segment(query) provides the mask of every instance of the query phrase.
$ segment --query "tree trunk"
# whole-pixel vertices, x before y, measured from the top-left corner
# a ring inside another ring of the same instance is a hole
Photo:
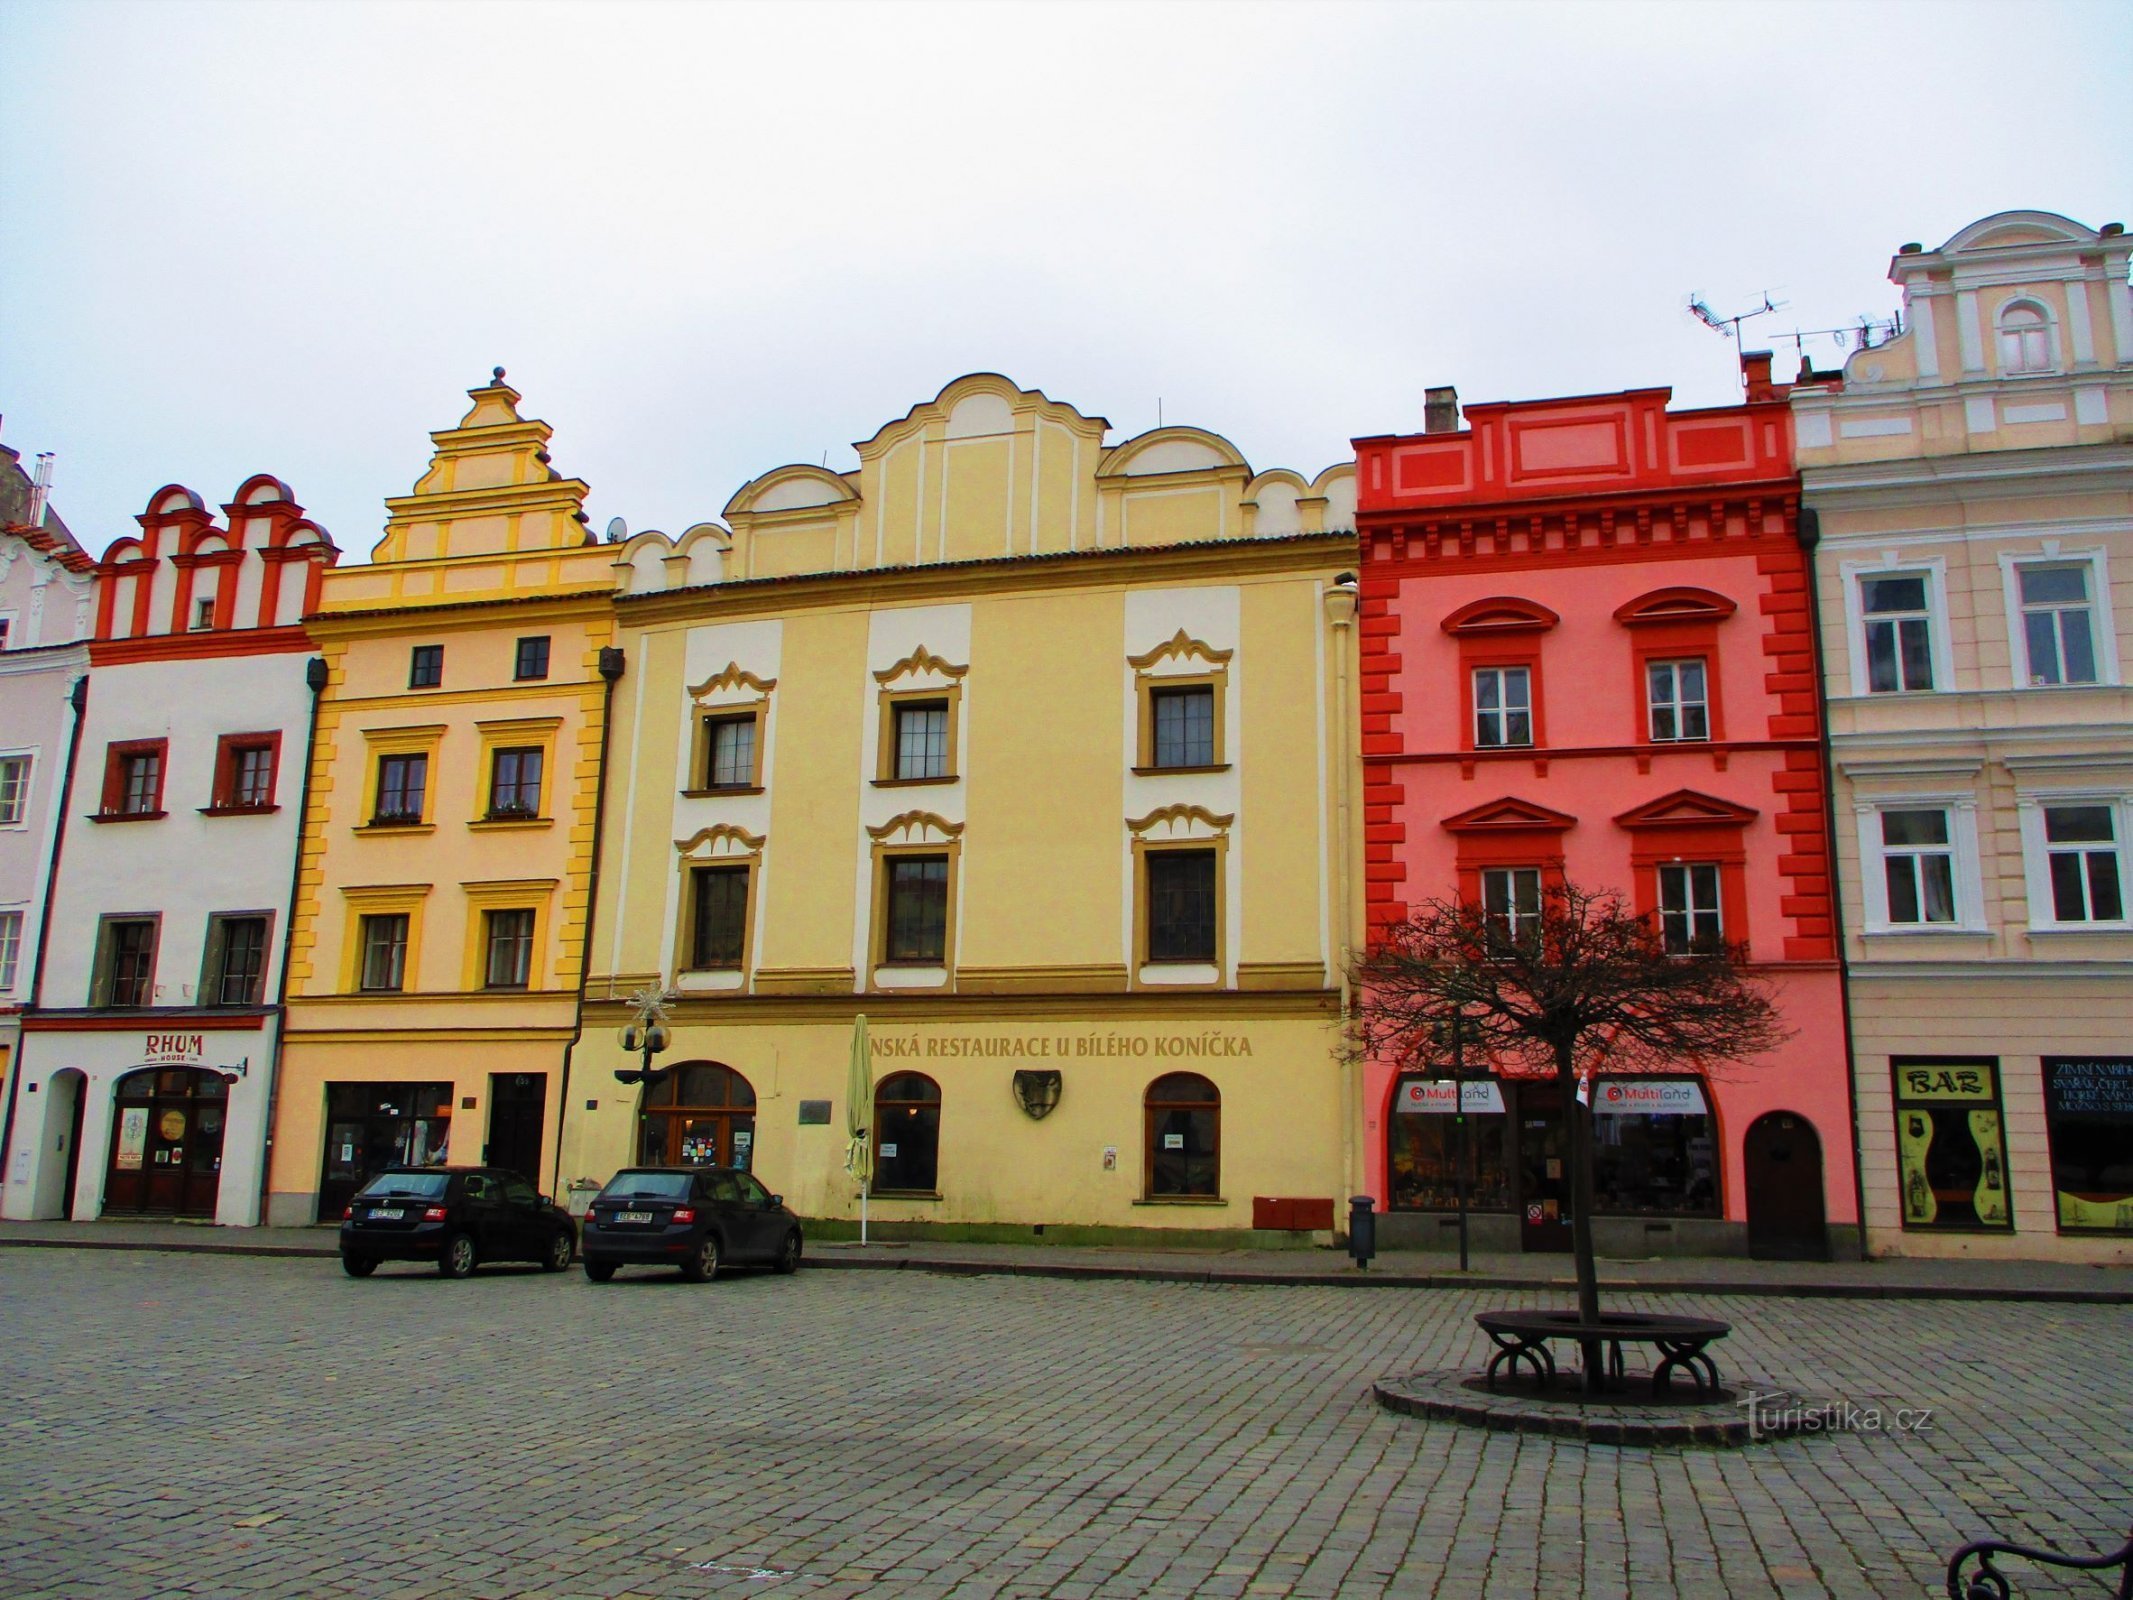
[[[1578,1101],[1573,1045],[1564,1042],[1555,1049],[1558,1078],[1565,1091],[1565,1105],[1570,1127],[1570,1190],[1572,1242],[1577,1288],[1577,1310],[1581,1323],[1597,1323],[1600,1313],[1592,1222],[1593,1190],[1592,1110],[1589,1104]],[[1603,1344],[1596,1338],[1580,1342],[1586,1391],[1595,1392],[1604,1387]]]

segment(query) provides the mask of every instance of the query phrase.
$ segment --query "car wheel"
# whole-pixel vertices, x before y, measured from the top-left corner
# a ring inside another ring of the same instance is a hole
[[[788,1275],[796,1273],[801,1262],[802,1248],[802,1236],[796,1228],[789,1232],[781,1245],[775,1264],[777,1273]]]
[[[588,1259],[583,1262],[583,1269],[587,1278],[594,1283],[606,1283],[614,1278],[617,1268],[615,1263]]]
[[[353,1255],[342,1255],[342,1265],[345,1273],[351,1277],[362,1278],[372,1275],[379,1264],[376,1258]]]
[[[713,1234],[707,1233],[696,1250],[682,1267],[682,1274],[689,1282],[708,1282],[716,1276],[720,1262],[720,1249],[717,1237]]]
[[[575,1246],[571,1235],[559,1229],[552,1238],[546,1255],[541,1264],[544,1271],[557,1272],[565,1270],[570,1264],[573,1258]]]
[[[473,1240],[466,1234],[456,1233],[447,1238],[439,1258],[438,1269],[441,1276],[456,1279],[467,1278],[474,1271],[477,1260],[477,1251]]]

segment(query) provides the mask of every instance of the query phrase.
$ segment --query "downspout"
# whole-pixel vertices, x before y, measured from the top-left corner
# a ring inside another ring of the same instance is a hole
[[[597,908],[607,791],[607,771],[615,687],[625,670],[626,652],[618,646],[601,647],[597,667],[603,682],[603,707],[595,802],[595,811],[577,999],[571,1036],[565,1046],[560,1069],[556,1148],[550,1195],[561,1205],[561,1175],[573,1051],[582,1037],[584,1011],[589,978],[589,966]]]
[[[255,1225],[267,1226],[271,1167],[277,1127],[281,1067],[286,1045],[290,963],[304,855],[304,842],[313,778],[316,738],[324,690],[331,674],[325,657],[313,656],[306,662],[306,683],[311,693],[303,778],[297,812],[290,891],[284,915],[284,945],[280,960],[274,1011],[276,1020],[275,1043],[267,1067],[267,1101]]]
[[[1358,587],[1354,573],[1343,573],[1323,595],[1324,612],[1332,630],[1335,658],[1334,810],[1335,814],[1335,898],[1338,920],[1337,960],[1341,1034],[1340,1045],[1342,1200],[1359,1192],[1357,1121],[1361,1113],[1358,1063],[1348,1037],[1354,1002],[1349,966],[1352,955],[1351,896],[1351,806],[1349,680],[1350,629],[1357,613]]]
[[[31,983],[24,1015],[39,1008],[47,950],[51,942],[51,922],[70,806],[73,779],[83,733],[90,681],[86,672],[71,684],[67,701],[75,714],[69,737],[67,760],[58,797],[52,852],[41,906],[37,948],[32,966]],[[0,1129],[0,1197],[5,1194],[22,1072],[20,1039],[24,1036],[18,1033],[17,1056],[10,1066],[8,1099]]]
[[[1853,1137],[1851,1163],[1860,1257],[1867,1258],[1861,1127],[1847,941],[1838,871],[1834,762],[1829,739],[1825,669],[1818,571],[1815,554],[1819,541],[1819,511],[1803,505],[1798,514],[1798,539],[1805,558],[1817,712],[1825,810],[1825,847],[1828,863],[1830,917],[1839,973],[1839,996],[1844,1035],[1847,1097]]]

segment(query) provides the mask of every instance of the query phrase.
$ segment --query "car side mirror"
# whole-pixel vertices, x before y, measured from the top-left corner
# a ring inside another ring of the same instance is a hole
[[[775,1194],[769,1194],[764,1209],[777,1209],[783,1205],[782,1196]]]

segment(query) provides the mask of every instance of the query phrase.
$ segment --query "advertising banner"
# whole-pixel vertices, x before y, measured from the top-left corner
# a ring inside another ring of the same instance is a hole
[[[1505,1109],[1500,1085],[1490,1080],[1468,1081],[1462,1086],[1453,1080],[1406,1080],[1399,1087],[1393,1110],[1400,1115],[1452,1114],[1463,1097],[1465,1111],[1469,1113],[1502,1113]]]
[[[1700,1083],[1687,1080],[1603,1080],[1599,1082],[1593,1104],[1594,1113],[1604,1115],[1706,1115],[1708,1109]]]

